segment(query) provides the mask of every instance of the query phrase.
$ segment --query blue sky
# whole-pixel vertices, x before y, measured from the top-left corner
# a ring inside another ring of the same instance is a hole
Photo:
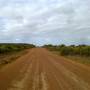
[[[14,43],[22,42],[23,43],[31,43],[39,45],[47,44],[51,43],[52,44],[63,44],[61,43],[68,44],[90,44],[90,0],[0,0],[0,42],[3,43],[7,42]]]

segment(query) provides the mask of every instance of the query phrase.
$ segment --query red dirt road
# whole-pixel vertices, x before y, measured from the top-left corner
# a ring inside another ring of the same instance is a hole
[[[86,66],[82,64],[77,63],[70,60],[66,60],[66,59],[60,56],[55,55],[53,54],[47,50],[43,48],[34,48],[36,49],[29,50],[28,54],[22,56],[17,60],[12,63],[7,65],[0,70],[0,90],[90,90],[90,67]]]

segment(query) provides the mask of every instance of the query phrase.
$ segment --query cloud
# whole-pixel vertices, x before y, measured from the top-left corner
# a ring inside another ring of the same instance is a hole
[[[49,44],[47,43],[58,44],[62,43],[69,44],[82,44],[82,43],[86,44],[90,44],[90,22],[90,4],[89,6],[90,1],[88,0],[49,0],[0,0],[0,42],[20,42],[33,43],[38,45]]]

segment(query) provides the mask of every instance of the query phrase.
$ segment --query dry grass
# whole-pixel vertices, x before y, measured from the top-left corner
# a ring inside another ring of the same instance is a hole
[[[90,57],[86,57],[82,56],[84,57],[80,56],[66,56],[64,57],[71,59],[69,60],[74,60],[74,61],[88,65],[90,65]]]
[[[27,50],[23,50],[25,51],[14,52],[5,54],[0,54],[0,68],[5,65],[14,61],[21,56],[23,56],[21,55],[27,53]]]
[[[90,55],[89,57],[81,56],[79,56],[75,55],[77,56],[72,55],[74,56],[69,55],[68,56],[64,56],[64,57],[69,59],[70,60],[74,60],[72,61],[78,62],[83,64],[88,65],[90,66]],[[60,52],[56,51],[53,51],[54,54],[60,55]]]

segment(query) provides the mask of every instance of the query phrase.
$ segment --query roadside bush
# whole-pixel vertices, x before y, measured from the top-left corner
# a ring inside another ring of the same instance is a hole
[[[0,54],[5,53],[18,51],[25,49],[36,47],[32,44],[0,44]]]
[[[56,46],[50,45],[48,46],[47,44],[46,48],[51,49],[51,50],[60,52],[61,55],[75,55],[86,56],[90,56],[90,46],[86,45],[77,45],[79,46],[71,45],[72,46],[60,45]]]
[[[60,54],[63,55],[73,55],[74,53],[74,49],[71,47],[65,47],[61,48]]]

